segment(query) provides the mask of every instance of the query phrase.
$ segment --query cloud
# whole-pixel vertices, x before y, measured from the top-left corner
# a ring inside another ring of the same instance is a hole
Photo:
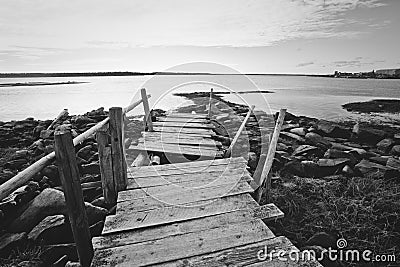
[[[297,65],[295,66],[297,67],[303,67],[307,66],[312,65],[315,63],[313,62],[303,62],[305,63],[301,63]]]
[[[100,0],[70,1],[66,2],[62,0],[42,1],[16,0],[12,1],[0,0],[0,36],[4,37],[0,48],[9,45],[28,44],[38,47],[49,45],[53,47],[73,49],[90,46],[117,49],[122,47],[175,46],[215,46],[248,47],[268,46],[284,41],[296,39],[331,38],[353,38],[363,33],[361,29],[339,29],[347,25],[384,25],[389,22],[347,19],[343,15],[349,11],[365,8],[377,8],[383,6],[382,2],[375,0],[264,0],[235,1],[227,0],[216,1],[210,0],[197,1],[191,0],[149,1],[128,0],[112,1]]]

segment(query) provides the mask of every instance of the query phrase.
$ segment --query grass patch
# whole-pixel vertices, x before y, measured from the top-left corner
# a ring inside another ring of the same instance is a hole
[[[277,235],[285,235],[295,243],[299,248],[306,245],[306,240],[318,232],[326,232],[331,234],[336,238],[345,238],[348,243],[348,249],[369,250],[381,254],[395,254],[400,264],[400,185],[396,183],[382,180],[376,180],[368,178],[352,178],[338,177],[334,180],[329,181],[318,179],[295,177],[289,180],[280,180],[274,184],[272,191],[272,200],[285,214],[285,218],[270,225]],[[346,262],[348,266],[365,266],[365,263]]]

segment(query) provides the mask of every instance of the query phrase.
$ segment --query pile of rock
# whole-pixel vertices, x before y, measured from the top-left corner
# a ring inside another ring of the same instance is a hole
[[[68,220],[66,207],[57,165],[55,161],[35,175],[28,184],[18,189],[5,199],[0,202],[0,250],[3,255],[21,243],[25,245],[29,243],[46,245],[43,255],[43,261],[47,267],[62,258],[66,260],[76,260],[77,256],[74,247],[72,234]],[[30,119],[5,123],[0,123],[0,144],[6,146],[14,152],[9,158],[3,159],[0,165],[0,183],[3,183],[28,166],[54,150],[54,130],[61,125],[70,129],[74,137],[90,128],[109,115],[101,108],[82,115],[70,116],[66,113],[55,121],[37,121]],[[96,140],[93,136],[76,146],[77,163],[80,172],[85,204],[92,236],[96,236],[101,233],[106,215],[114,208],[107,207],[102,196],[97,146]]]
[[[287,118],[281,132],[277,149],[275,167],[283,172],[302,177],[322,177],[340,174],[348,176],[360,176],[389,179],[394,178],[399,178],[400,168],[399,152],[400,148],[400,138],[399,134],[393,134],[379,129],[375,129],[369,126],[361,126],[356,123],[352,128],[336,123],[324,120],[318,120],[305,117],[297,117],[290,114]]]

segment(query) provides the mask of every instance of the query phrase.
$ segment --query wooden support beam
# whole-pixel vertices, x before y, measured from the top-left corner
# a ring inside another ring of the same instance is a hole
[[[208,118],[211,119],[212,113],[212,104],[213,92],[213,88],[211,88],[210,92],[209,101],[208,114]]]
[[[109,126],[111,137],[111,151],[112,167],[114,180],[116,187],[117,192],[126,189],[127,183],[127,166],[125,157],[124,138],[124,129],[122,108],[118,107],[112,107],[109,111],[109,115],[110,121]]]
[[[100,129],[96,134],[96,138],[98,146],[99,158],[100,166],[100,170],[102,185],[103,195],[107,206],[111,207],[115,205],[117,200],[117,194],[115,186],[115,183],[113,175],[111,150],[111,146],[109,142],[109,135],[107,129]]]
[[[257,197],[256,202],[260,203],[262,194],[263,186],[265,189],[267,200],[267,204],[270,199],[271,181],[271,177],[269,174],[272,167],[273,162],[275,154],[281,128],[283,124],[286,112],[286,109],[281,109],[277,120],[271,141],[269,147],[268,152],[262,173],[258,184],[258,188],[254,193]]]
[[[229,147],[225,153],[224,157],[230,157],[232,153],[232,151],[238,140],[242,132],[245,127],[245,125],[250,117],[250,116],[253,111],[255,107],[256,106],[252,105],[249,110],[246,116],[238,130],[236,134]]]
[[[142,98],[145,115],[144,120],[145,126],[147,126],[148,131],[153,131],[153,127],[152,120],[151,116],[150,111],[149,105],[147,97],[146,90],[147,89],[143,88],[141,90],[141,96]]]
[[[73,144],[71,132],[67,131],[60,131],[55,134],[55,151],[60,177],[63,187],[70,222],[81,266],[86,267],[90,266],[94,254],[85,207],[82,190],[80,183],[79,171],[76,160],[75,151]]]

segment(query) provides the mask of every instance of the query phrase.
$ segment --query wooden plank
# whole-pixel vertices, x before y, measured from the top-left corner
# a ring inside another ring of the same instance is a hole
[[[247,170],[241,169],[232,169],[232,170],[209,172],[210,173],[196,173],[174,174],[162,176],[154,176],[151,178],[145,177],[141,178],[129,179],[128,182],[128,189],[148,188],[153,187],[158,187],[168,185],[176,185],[193,188],[194,187],[203,187],[209,184],[214,184],[230,183],[242,181],[251,182],[253,181],[250,175]]]
[[[246,170],[247,166],[246,162],[239,162],[237,163],[235,162],[230,164],[212,165],[210,164],[196,167],[188,166],[177,166],[174,164],[175,168],[160,169],[154,168],[150,168],[153,166],[149,166],[149,168],[136,170],[139,168],[128,168],[128,179],[144,178],[151,179],[158,178],[162,178],[169,175],[178,175],[189,174],[191,175],[201,173],[206,173],[215,172],[219,173],[226,172],[230,170],[241,170],[242,172]]]
[[[178,133],[193,134],[211,136],[216,134],[212,131],[213,130],[207,129],[192,128],[178,127],[172,127],[164,126],[166,127],[160,126],[155,126],[153,131],[162,132]]]
[[[190,113],[183,113],[173,112],[165,115],[168,117],[173,118],[186,118],[203,119],[207,119],[207,114],[198,113],[194,114]]]
[[[92,266],[144,266],[194,256],[243,245],[268,239],[274,237],[273,233],[269,230],[261,220],[258,219],[250,221],[225,225],[225,227],[209,229],[193,233],[183,234],[185,235],[172,236],[161,239],[100,250],[96,251],[96,256],[93,262]]]
[[[111,148],[108,142],[108,135],[106,131],[100,131],[96,133],[96,138],[98,146],[100,170],[102,185],[103,194],[106,204],[110,207],[115,206],[117,198],[117,194],[115,186],[115,182],[113,176],[112,163],[111,152]]]
[[[217,267],[235,266],[242,267],[263,267],[267,266],[276,267],[321,267],[323,266],[314,259],[310,260],[307,259],[307,253],[305,259],[300,258],[299,260],[292,258],[295,256],[288,253],[300,252],[285,236],[280,236],[249,244],[235,247],[224,250],[198,256],[182,258],[175,261],[171,261],[167,263],[161,263],[152,266],[175,267],[189,266],[206,267],[210,266]],[[267,252],[265,253],[265,248],[267,248]],[[268,252],[274,252],[270,255]],[[260,260],[258,257],[259,254]]]
[[[172,117],[166,116],[168,117],[157,117],[157,121],[162,122],[177,122],[194,123],[209,123],[209,120],[205,119],[187,118]]]
[[[213,124],[197,123],[176,122],[175,122],[154,122],[153,124],[154,126],[165,127],[173,127],[188,128],[192,128],[203,129],[201,128],[208,129],[214,129],[215,127]]]
[[[199,188],[191,189],[179,187],[175,187],[169,191],[155,191],[153,195],[152,192],[145,192],[142,190],[135,190],[123,191],[127,193],[121,199],[117,207],[117,215],[125,213],[127,211],[145,211],[153,209],[157,209],[175,205],[188,206],[192,205],[192,203],[204,200],[209,200],[224,197],[253,192],[253,190],[247,182],[242,181],[238,183],[227,183]],[[150,189],[157,189],[162,187],[153,187]],[[127,198],[132,195],[131,199]]]
[[[144,151],[148,151],[165,153],[185,155],[193,155],[213,158],[222,157],[222,151],[213,150],[204,147],[200,147],[181,145],[168,144],[154,143],[146,143],[144,144],[140,144],[134,145],[130,147],[131,150]]]
[[[103,234],[108,234],[114,232],[129,230],[146,227],[165,224],[192,219],[205,217],[245,209],[252,209],[258,206],[257,202],[248,194],[242,194],[240,195],[230,196],[214,200],[209,200],[197,202],[195,206],[187,207],[179,207],[175,206],[140,212],[127,212],[122,215],[116,215],[106,217],[105,225],[103,229]]]
[[[198,133],[185,132],[181,132],[173,131],[175,132],[159,131],[156,131],[152,132],[141,132],[142,134],[142,136],[146,136],[146,134],[157,133],[157,134],[168,135],[173,135],[177,137],[175,138],[181,138],[189,136],[189,137],[193,137],[206,138],[210,139],[215,137],[215,135]]]
[[[81,266],[86,267],[90,265],[93,255],[93,249],[85,207],[82,190],[80,183],[80,177],[71,133],[68,131],[63,131],[59,132],[57,131],[54,136],[55,142],[55,151],[60,177],[62,184],[67,208],[72,231]]]
[[[217,159],[202,161],[194,161],[176,164],[170,164],[155,166],[144,166],[133,168],[131,168],[131,172],[132,172],[136,173],[134,174],[140,176],[141,173],[145,174],[150,170],[154,170],[158,172],[162,172],[163,171],[180,169],[189,168],[193,169],[203,167],[211,166],[224,165],[240,163],[247,163],[247,159],[246,161],[243,157],[237,157],[233,158],[229,158]]]
[[[205,139],[214,140],[212,135],[211,137],[211,135],[183,133],[179,132],[140,132],[142,133],[142,137],[151,136],[157,136],[173,138],[186,139]]]
[[[169,146],[177,148],[183,147],[186,148],[186,147],[199,149],[206,150],[218,151],[219,149],[217,146],[213,145],[204,146],[200,144],[201,140],[198,139],[196,143],[194,144],[190,144],[195,142],[189,142],[185,144],[175,142],[180,140],[179,139],[174,142],[175,143],[170,143],[163,140],[149,138],[151,139],[144,139],[140,138],[138,144],[139,145],[147,146],[148,145],[152,146],[156,144],[159,144],[164,147],[165,146]]]
[[[216,147],[221,147],[222,145],[221,143],[212,139],[200,138],[176,138],[163,136],[159,135],[161,136],[148,136],[142,137],[138,139],[138,143],[151,142],[155,142],[169,144],[191,145],[197,146]]]
[[[164,238],[170,236],[178,235],[196,232],[208,229],[222,227],[228,224],[250,221],[254,219],[273,220],[283,217],[283,213],[273,204],[269,204],[253,209],[235,211],[203,218],[185,221],[156,227],[144,228],[131,231],[126,231],[94,238],[92,240],[95,249],[102,249],[137,243]]]
[[[116,188],[118,192],[125,189],[127,185],[127,169],[125,157],[124,140],[124,126],[123,119],[122,108],[118,107],[112,107],[109,111],[109,115],[110,121],[109,126],[111,137],[111,152],[112,164],[114,181],[116,184]]]

